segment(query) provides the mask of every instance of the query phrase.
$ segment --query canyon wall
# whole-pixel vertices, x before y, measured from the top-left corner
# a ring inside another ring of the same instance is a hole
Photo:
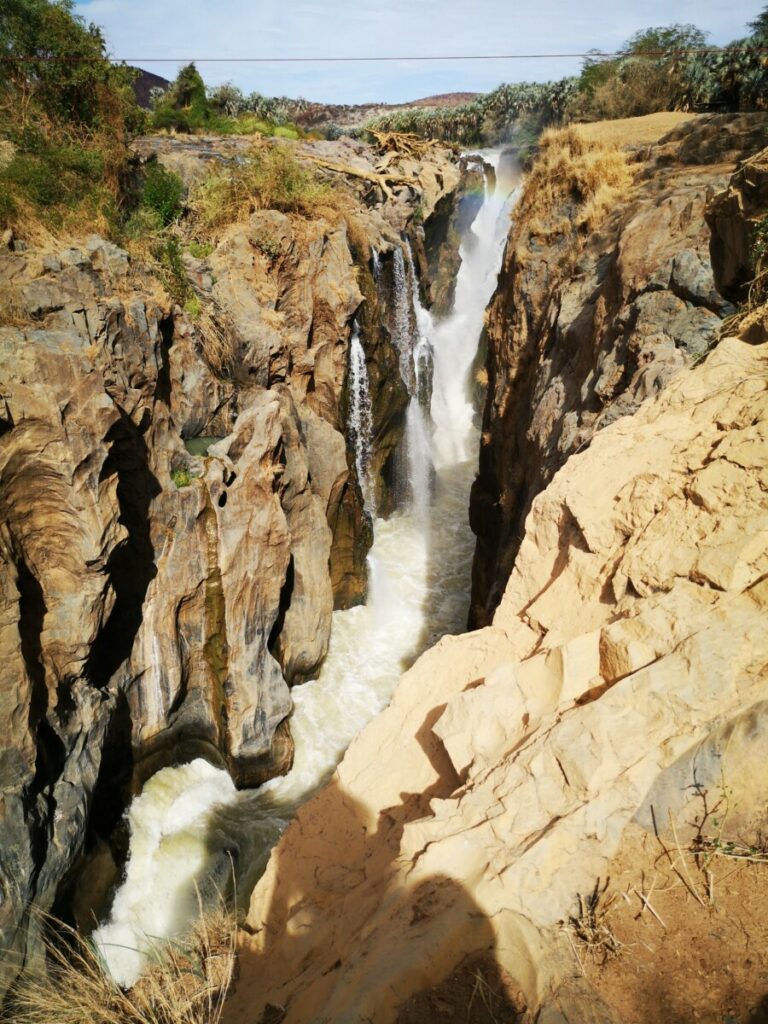
[[[225,230],[208,257],[184,256],[184,272],[198,300],[184,312],[139,261],[100,237],[32,247],[15,238],[0,256],[3,313],[0,328],[0,651],[2,655],[0,694],[7,729],[0,756],[0,930],[11,973],[23,960],[30,904],[68,916],[72,889],[90,858],[99,856],[102,897],[124,854],[122,815],[131,794],[158,768],[200,755],[228,769],[238,786],[253,786],[290,768],[290,686],[314,676],[327,651],[332,609],[361,601],[366,593],[365,558],[372,536],[346,435],[348,345],[354,321],[388,323],[388,289],[373,287],[373,252],[378,252],[385,277],[407,231],[417,244],[437,207],[442,219],[462,197],[464,172],[448,151],[433,149],[427,157],[387,161],[401,183],[386,194],[371,180],[349,191],[350,217],[304,217],[263,209]],[[385,328],[365,334],[380,464],[390,456],[402,437],[407,391],[393,370],[399,360],[389,333]],[[215,162],[231,158],[238,142],[145,140],[138,147],[142,159],[160,159],[199,181]],[[381,156],[364,146],[317,144],[323,155],[376,172]]]
[[[713,795],[726,786],[730,831],[748,848],[767,833],[765,793],[768,566],[768,318],[764,304],[727,322],[753,274],[755,227],[766,214],[766,117],[699,118],[636,156],[633,185],[568,255],[565,237],[538,238],[523,224],[514,225],[489,320],[489,384],[480,472],[471,513],[478,537],[474,615],[484,628],[438,642],[403,678],[389,707],[355,739],[329,785],[299,810],[255,890],[241,937],[240,976],[225,1019],[232,1024],[279,1020],[294,1024],[489,1020],[621,1024],[621,1011],[596,990],[578,952],[578,927],[600,929],[603,919],[584,910],[629,857],[632,882],[649,902],[662,862],[689,900],[685,915],[701,912],[701,948],[712,930],[704,881],[687,880],[686,851],[712,827]],[[759,906],[739,901],[748,959],[743,989],[729,989],[729,1004],[746,1020],[765,994]],[[696,941],[676,950],[671,983],[697,949]],[[654,928],[666,930],[631,889],[624,895]],[[642,1021],[664,1016],[663,993],[648,990],[653,1013]],[[650,853],[631,861],[639,836]]]
[[[765,116],[759,115],[716,115],[687,122],[650,150],[641,148],[635,155],[637,174],[632,188],[612,201],[610,214],[586,237],[574,236],[570,226],[580,215],[578,190],[546,208],[534,200],[528,213],[523,208],[511,232],[496,293],[488,312],[488,392],[484,412],[480,467],[471,502],[471,524],[478,538],[474,567],[471,623],[478,626],[489,623],[504,591],[524,533],[524,522],[534,499],[571,455],[586,448],[596,432],[621,416],[632,414],[646,398],[659,392],[679,370],[700,360],[716,341],[723,317],[732,312],[732,292],[716,290],[709,253],[710,233],[704,215],[708,197],[724,189],[736,160],[751,156],[765,145]]]

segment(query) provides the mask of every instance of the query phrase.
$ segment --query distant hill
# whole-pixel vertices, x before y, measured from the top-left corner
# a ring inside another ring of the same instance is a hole
[[[151,109],[150,94],[152,89],[158,87],[164,90],[171,84],[170,81],[158,75],[139,68],[135,68],[138,74],[133,84],[134,93],[139,106],[145,109]]]
[[[475,92],[456,92],[450,93],[439,94],[412,101],[402,105],[404,107],[449,107],[458,106],[472,101],[482,94]]]

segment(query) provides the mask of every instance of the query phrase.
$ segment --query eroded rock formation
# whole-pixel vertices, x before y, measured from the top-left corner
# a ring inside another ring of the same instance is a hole
[[[288,1023],[404,1022],[420,993],[439,992],[431,1009],[457,1021],[466,1008],[447,1005],[438,985],[463,965],[495,963],[520,1019],[549,1023],[621,1020],[584,978],[565,927],[580,903],[633,849],[639,832],[656,845],[656,856],[696,835],[694,803],[726,780],[735,824],[746,842],[758,842],[766,827],[763,780],[766,726],[768,530],[768,331],[764,306],[742,320],[736,336],[719,339],[723,306],[707,262],[706,182],[727,186],[730,170],[674,165],[675,138],[656,155],[674,167],[652,200],[642,186],[614,216],[611,239],[593,238],[574,281],[549,276],[543,255],[536,275],[509,250],[501,283],[516,299],[505,314],[499,291],[492,310],[491,444],[505,473],[498,516],[519,524],[508,578],[497,577],[500,596],[491,624],[463,636],[443,639],[405,674],[389,707],[353,742],[329,786],[297,812],[253,894],[241,946],[241,975],[226,1017],[231,1024],[280,1019]],[[701,158],[740,137],[738,126],[714,139],[706,119],[698,142],[686,131],[682,147]],[[749,1007],[764,995],[758,967],[738,998]]]
[[[127,253],[100,238],[44,251],[19,246],[0,255],[3,323],[0,329],[0,695],[7,729],[2,746],[0,825],[0,919],[3,947],[23,956],[29,904],[67,914],[70,888],[93,846],[119,856],[119,822],[129,797],[159,767],[200,755],[228,769],[239,786],[253,786],[289,768],[292,757],[289,686],[315,675],[327,651],[332,609],[365,597],[364,563],[371,532],[345,436],[347,353],[353,318],[379,297],[366,289],[374,249],[390,259],[419,202],[427,216],[449,193],[458,197],[462,174],[445,152],[408,169],[414,185],[399,187],[387,203],[361,193],[354,244],[344,224],[261,211],[226,231],[208,259],[186,258],[186,272],[206,311],[201,321],[185,313]],[[369,358],[379,374],[375,420],[385,460],[402,433],[406,393],[391,382],[397,359],[386,331],[372,337]],[[204,167],[230,153],[225,142],[193,156]]]

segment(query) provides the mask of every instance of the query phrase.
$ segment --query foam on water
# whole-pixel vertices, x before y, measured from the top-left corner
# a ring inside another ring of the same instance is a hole
[[[432,438],[425,411],[414,394],[408,413],[410,442],[409,473],[414,499],[405,511],[374,521],[374,544],[369,555],[369,595],[366,605],[334,613],[330,649],[318,679],[292,689],[295,707],[290,726],[295,743],[295,763],[290,773],[250,792],[236,792],[228,774],[200,760],[156,773],[130,807],[131,848],[124,881],[115,896],[109,920],[93,934],[111,975],[122,985],[132,985],[159,940],[184,933],[196,916],[199,898],[206,903],[225,890],[234,869],[241,897],[246,899],[280,834],[298,806],[328,778],[352,739],[386,704],[402,672],[442,635],[466,628],[469,580],[474,541],[467,522],[468,497],[475,467],[476,434],[469,394],[469,372],[475,357],[485,309],[497,273],[508,222],[508,199],[488,195],[462,253],[454,313],[437,326],[419,303],[417,287],[401,251],[394,268],[404,296],[411,292],[410,311],[398,296],[399,351],[405,372],[406,330],[413,316],[418,334],[406,350],[410,360],[414,349],[428,349],[434,361],[435,382],[431,412],[434,423]],[[437,469],[434,484],[413,478],[431,471],[432,461]],[[349,355],[360,372],[360,353]]]

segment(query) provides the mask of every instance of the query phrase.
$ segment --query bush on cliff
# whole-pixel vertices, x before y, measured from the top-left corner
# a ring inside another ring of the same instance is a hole
[[[167,226],[178,217],[182,209],[182,201],[185,189],[184,184],[180,177],[167,169],[161,164],[153,161],[147,165],[141,200],[143,206],[151,210],[156,214],[161,226]]]
[[[624,194],[631,186],[633,179],[626,152],[617,146],[585,139],[575,127],[549,129],[542,135],[539,152],[529,174],[524,193],[516,211],[516,224],[534,234],[573,236],[574,232],[593,230],[615,203],[618,196]],[[568,209],[568,217],[563,216],[563,209]]]
[[[70,225],[106,232],[115,220],[121,200],[127,157],[126,134],[141,127],[143,116],[136,105],[131,86],[134,73],[126,66],[115,66],[108,60],[101,30],[74,14],[72,0],[5,0],[0,8],[0,52],[4,57],[0,87],[0,138],[6,142],[6,159],[0,161],[0,220],[1,226],[38,224],[54,230]]]

